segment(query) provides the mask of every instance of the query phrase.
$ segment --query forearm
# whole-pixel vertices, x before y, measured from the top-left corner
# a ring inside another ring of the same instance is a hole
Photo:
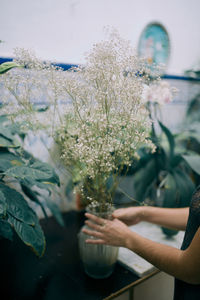
[[[125,247],[133,251],[148,261],[159,269],[181,280],[185,281],[189,283],[194,283],[191,275],[190,270],[187,270],[187,263],[184,259],[184,251],[178,249],[167,245],[160,244],[156,242],[150,240],[139,235],[134,232],[130,232],[126,242]]]
[[[189,208],[163,208],[155,207],[145,206],[141,208],[141,220],[160,225],[168,228],[180,230],[185,230],[188,218],[189,212]]]

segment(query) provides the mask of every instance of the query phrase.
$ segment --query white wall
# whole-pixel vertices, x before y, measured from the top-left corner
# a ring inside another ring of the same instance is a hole
[[[68,63],[79,63],[84,62],[83,56],[84,52],[91,48],[92,44],[98,41],[104,37],[103,27],[107,25],[111,25],[117,28],[123,37],[131,40],[134,47],[137,47],[139,37],[143,29],[149,22],[156,21],[160,22],[167,28],[171,42],[171,54],[170,61],[167,73],[172,74],[181,74],[184,70],[189,68],[200,60],[200,20],[199,16],[200,8],[200,0],[83,0],[0,0],[0,9],[1,13],[0,22],[0,40],[6,41],[0,45],[0,56],[13,56],[13,48],[18,47],[30,48],[34,49],[37,55],[44,59]]]

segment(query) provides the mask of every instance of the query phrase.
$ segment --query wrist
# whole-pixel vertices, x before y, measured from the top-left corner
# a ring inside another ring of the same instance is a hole
[[[136,245],[135,240],[135,232],[133,232],[130,230],[126,236],[125,240],[125,244],[124,247],[133,251],[134,251],[134,246]]]
[[[127,232],[126,236],[124,240],[124,246],[122,246],[128,249],[130,249],[131,240],[131,236],[130,232]]]
[[[141,206],[139,211],[139,215],[140,221],[146,221],[147,219],[147,218],[148,212],[147,214],[148,210],[148,207],[146,206]]]

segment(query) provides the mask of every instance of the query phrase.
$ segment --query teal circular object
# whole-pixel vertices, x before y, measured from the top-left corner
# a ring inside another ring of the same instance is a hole
[[[145,58],[150,66],[157,65],[164,65],[163,70],[164,72],[166,69],[169,61],[170,51],[170,43],[169,36],[165,28],[159,23],[149,23],[144,29],[141,34],[138,45],[138,55],[141,57]]]

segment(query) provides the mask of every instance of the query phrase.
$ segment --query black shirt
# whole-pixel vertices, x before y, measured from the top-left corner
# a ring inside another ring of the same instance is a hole
[[[188,248],[192,240],[200,225],[200,186],[199,186],[194,193],[191,200],[189,214],[188,220],[185,233],[184,239],[182,244],[181,249],[184,250]],[[199,300],[200,298],[200,284],[197,285],[189,284],[178,279],[175,279],[175,285],[174,300]]]

